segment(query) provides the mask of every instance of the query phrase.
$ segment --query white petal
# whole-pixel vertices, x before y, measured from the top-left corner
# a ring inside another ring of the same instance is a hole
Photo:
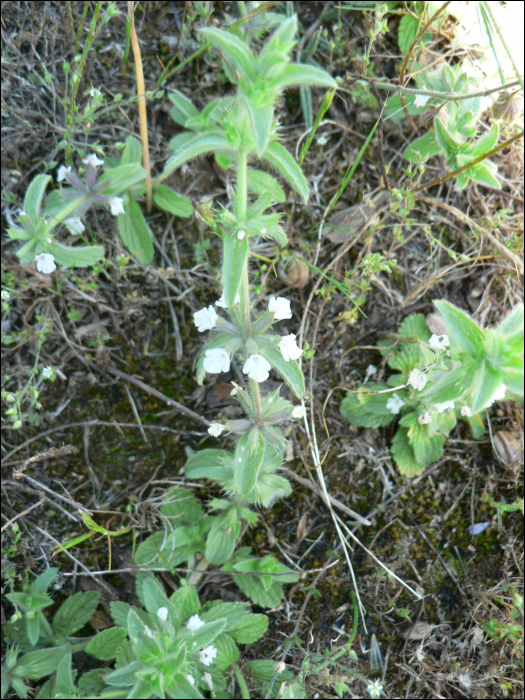
[[[268,308],[270,312],[274,313],[274,320],[283,320],[292,318],[292,314],[289,300],[285,298],[281,297],[270,297]]]
[[[239,230],[237,233],[237,236],[239,240],[243,240],[245,238],[246,234],[247,233],[243,230]]]
[[[373,365],[369,365],[366,371],[366,376],[368,377],[377,374],[377,367]]]
[[[99,159],[96,155],[97,154],[92,154],[82,161],[84,164],[88,164],[93,166],[94,167],[98,167],[98,166],[103,164],[104,162],[105,161]]]
[[[455,405],[455,401],[446,401],[446,402],[434,404],[435,409],[436,408],[437,412],[441,414],[442,413],[446,410],[450,409],[454,409]]]
[[[265,358],[258,354],[253,354],[246,361],[242,371],[255,381],[259,382],[263,382],[268,379],[271,366],[269,362]]]
[[[408,383],[412,385],[414,389],[421,391],[425,386],[428,381],[428,377],[419,370],[415,369],[410,372]]]
[[[418,417],[418,423],[421,425],[426,425],[431,423],[432,419],[430,414],[428,410],[426,410],[423,414]]]
[[[35,256],[36,267],[38,271],[44,274],[49,274],[56,270],[56,266],[54,256],[48,253],[42,253]]]
[[[210,427],[208,429],[208,433],[213,436],[218,438],[225,429],[225,426],[220,423],[212,423]]]
[[[217,320],[219,317],[211,304],[208,308],[204,308],[199,311],[194,313],[194,322],[200,333],[215,328]]]
[[[471,409],[467,406],[465,406],[461,408],[461,415],[465,417],[470,417],[471,415]]]
[[[113,216],[117,216],[120,214],[126,214],[123,205],[123,199],[118,197],[113,197],[109,202],[111,213]]]
[[[77,235],[85,231],[85,227],[83,223],[79,217],[71,217],[63,221],[65,225],[71,233]]]
[[[67,166],[67,167],[62,165],[58,168],[57,175],[57,182],[61,182],[66,179],[66,173],[70,172],[71,170],[71,166]]]
[[[295,407],[294,408],[291,415],[292,418],[297,420],[302,419],[306,417],[306,410],[305,406],[301,405],[299,405]]]
[[[168,610],[166,607],[162,607],[157,610],[157,616],[160,620],[165,622],[167,620],[168,614]]]
[[[228,309],[228,307],[225,302],[224,297],[224,295],[220,295],[222,296],[215,302],[215,305],[225,309]]]
[[[285,361],[288,362],[291,360],[296,360],[300,358],[303,352],[297,345],[295,341],[296,336],[293,334],[289,334],[291,335],[284,336],[278,344],[278,346]]]
[[[395,393],[386,401],[386,408],[389,409],[392,414],[397,415],[400,413],[400,408],[405,405],[405,402],[401,399],[397,393]]]
[[[201,619],[198,614],[194,614],[196,615],[191,616],[187,624],[187,629],[191,631],[195,631],[201,627],[205,624]]]
[[[205,371],[209,373],[217,373],[229,371],[230,366],[231,356],[229,352],[223,348],[207,349],[205,355],[203,364]]]

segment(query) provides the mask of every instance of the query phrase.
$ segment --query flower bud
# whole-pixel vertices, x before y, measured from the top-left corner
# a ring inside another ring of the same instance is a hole
[[[501,93],[492,107],[492,115],[495,120],[501,121],[509,126],[513,124],[517,121],[523,108],[523,98],[519,91],[512,93]]]

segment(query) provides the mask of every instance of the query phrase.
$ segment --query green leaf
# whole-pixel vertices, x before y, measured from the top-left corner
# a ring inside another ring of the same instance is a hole
[[[471,375],[471,368],[464,364],[450,371],[441,372],[435,375],[437,379],[428,384],[422,391],[417,393],[417,397],[422,401],[436,403],[442,403],[446,401],[455,401],[461,398],[470,386],[469,379]]]
[[[176,155],[177,153],[181,150],[191,141],[195,138],[195,134],[189,131],[187,131],[177,135],[170,140],[168,145],[170,150],[174,151]]]
[[[97,182],[106,186],[99,192],[107,195],[111,195],[115,196],[123,193],[134,185],[145,182],[146,172],[140,163],[131,163],[118,166],[111,169],[107,169]]]
[[[98,659],[104,661],[108,661],[115,658],[121,647],[127,639],[127,631],[121,627],[114,627],[109,629],[104,630],[91,639],[85,651]]]
[[[248,603],[227,603],[220,600],[215,600],[204,605],[200,617],[205,622],[211,622],[218,619],[224,619],[227,621],[223,632],[227,632],[236,628],[247,615]]]
[[[271,105],[260,107],[254,106],[250,99],[244,100],[244,106],[250,120],[250,124],[255,137],[257,155],[260,159],[267,148],[272,129],[273,113],[273,106]]]
[[[144,606],[149,613],[155,615],[160,608],[168,606],[169,601],[164,589],[158,580],[153,576],[151,572],[147,574],[140,574],[145,577],[142,583],[142,598]]]
[[[269,38],[259,56],[259,66],[261,71],[268,57],[275,53],[280,54],[282,58],[286,58],[291,51],[295,43],[295,37],[297,30],[297,15],[293,14],[291,17],[282,22],[273,34]]]
[[[149,668],[140,661],[136,660],[127,665],[107,674],[104,678],[105,683],[113,687],[122,688],[133,688],[137,682],[136,673]],[[150,697],[152,693],[148,693],[145,697]],[[142,697],[142,695],[138,695],[138,697]],[[133,690],[136,691],[136,686]]]
[[[508,344],[514,344],[518,339],[523,345],[524,331],[524,304],[518,304],[505,318],[498,326],[497,330],[506,340]]]
[[[491,130],[480,138],[473,144],[469,144],[468,153],[474,159],[475,159],[492,150],[496,146],[499,136],[499,128],[497,123],[493,122]]]
[[[55,579],[59,571],[57,567],[50,567],[36,578],[30,585],[29,589],[30,593],[40,594],[44,594],[48,588]]]
[[[408,428],[400,427],[393,439],[391,445],[391,452],[401,474],[410,478],[417,476],[423,472],[425,467],[419,464],[415,456],[414,451],[409,443],[408,434]]]
[[[233,455],[227,451],[215,449],[206,449],[198,452],[191,456],[186,463],[185,468],[186,477],[190,479],[205,478],[221,482],[233,478]]]
[[[442,151],[449,157],[458,149],[459,145],[452,137],[438,117],[434,117],[435,137],[437,143]]]
[[[470,317],[461,310],[443,299],[439,301],[434,301],[434,304],[446,322],[449,339],[454,350],[461,350],[472,358],[480,358],[483,354],[483,342],[485,338],[485,333]]]
[[[490,172],[489,166],[494,164],[487,160],[480,163],[465,171],[464,174],[471,178],[473,180],[488,187],[499,189],[501,184],[497,178]]]
[[[213,643],[217,636],[223,632],[227,622],[226,619],[221,618],[212,622],[208,622],[204,625],[195,630],[191,631],[186,627],[178,636],[185,643],[190,654],[198,648],[205,647]]]
[[[224,671],[230,666],[238,661],[240,654],[236,644],[232,637],[227,634],[223,633],[216,638],[214,644],[217,650],[217,655],[213,663],[220,669]]]
[[[413,450],[416,461],[421,467],[425,467],[441,458],[443,452],[444,436],[440,434],[429,436],[428,426],[422,426],[417,422],[417,417],[413,414],[415,419],[408,431],[408,440]]]
[[[128,614],[127,627],[129,636],[132,643],[133,649],[138,659],[144,663],[150,664],[161,656],[162,651],[157,640],[153,637],[151,632],[137,613],[133,607]]]
[[[105,684],[101,677],[105,673],[105,669],[100,668],[98,669],[94,669],[83,674],[79,680],[78,687],[80,692],[84,697],[93,696],[99,696],[105,688]]]
[[[110,609],[112,617],[116,625],[125,629],[127,629],[127,618],[129,611],[132,607],[128,604],[120,601],[111,601],[110,604]]]
[[[260,353],[271,365],[274,370],[276,370],[298,398],[302,398],[305,391],[305,384],[303,374],[298,364],[295,360],[285,361],[279,349],[274,347],[259,344]]]
[[[133,164],[135,163],[142,164],[142,145],[140,140],[132,136],[127,136],[126,143],[121,158],[121,165]]]
[[[72,635],[84,627],[87,622],[91,619],[98,605],[100,594],[99,592],[88,592],[84,593],[77,593],[69,597],[60,607],[54,616],[52,625],[55,635],[59,635],[64,637]]]
[[[222,270],[223,278],[223,290],[224,300],[227,306],[233,306],[236,295],[239,291],[244,268],[247,263],[249,249],[247,236],[240,241],[235,232],[225,232],[223,240],[223,266]]]
[[[310,87],[306,85],[300,85],[300,95],[301,107],[304,119],[306,129],[311,131],[313,124],[313,113],[312,96],[312,92]]]
[[[212,152],[224,152],[231,151],[231,145],[222,134],[215,134],[205,133],[203,134],[198,134],[184,144],[180,150],[168,159],[165,165],[163,173],[164,177],[170,174],[184,163],[200,155]]]
[[[385,394],[349,393],[343,400],[340,405],[340,413],[353,425],[371,428],[378,428],[388,424],[396,418],[386,407],[386,403],[392,394]],[[373,392],[388,389],[388,385],[381,383],[368,383],[365,388]]]
[[[25,213],[36,226],[40,218],[42,201],[48,184],[52,178],[48,175],[41,174],[36,176],[29,185],[25,195],[23,209]]]
[[[306,203],[309,197],[309,191],[308,184],[299,166],[294,159],[283,146],[279,143],[272,141],[269,145],[263,156],[289,183],[293,188],[297,192],[302,196]]]
[[[170,596],[169,600],[175,609],[181,621],[185,621],[195,614],[199,613],[201,607],[197,592],[193,586],[189,585],[185,585],[180,587]]]
[[[487,360],[482,360],[477,369],[473,386],[473,394],[471,410],[472,414],[475,414],[482,410],[487,403],[491,399],[495,392],[502,382],[502,376],[501,372],[491,366]]]
[[[238,644],[251,644],[263,637],[268,627],[269,621],[267,615],[257,614],[249,614],[232,629],[229,633],[233,639]]]
[[[105,251],[103,246],[82,246],[70,247],[53,241],[47,248],[47,252],[51,253],[58,264],[64,267],[90,267],[102,259]]]
[[[119,214],[117,218],[119,233],[123,243],[131,254],[135,256],[139,262],[145,265],[149,265],[153,258],[154,249],[153,251],[152,235],[143,215],[141,208],[134,199],[130,198],[124,205],[125,214]]]
[[[421,19],[405,13],[401,18],[398,29],[398,46],[403,56],[405,57],[417,36],[421,26]]]
[[[68,644],[61,645],[63,646],[46,649],[31,652],[22,656],[18,661],[17,665],[13,671],[13,675],[23,678],[31,680],[39,679],[52,673],[56,670],[63,656],[69,652],[72,647]]]
[[[330,88],[338,88],[336,81],[324,70],[307,64],[289,64],[283,70],[279,72],[278,77],[271,82],[271,87],[279,89],[294,85],[306,85],[311,86],[315,85]]]
[[[404,151],[404,155],[407,160],[415,163],[428,161],[427,160],[431,157],[443,152],[433,133],[429,131],[423,136],[417,139],[408,146]]]
[[[158,185],[153,188],[153,198],[157,206],[168,213],[184,218],[190,217],[193,213],[193,205],[189,199],[174,192],[169,188],[163,185]]]
[[[261,466],[264,453],[264,441],[259,429],[255,426],[247,433],[239,438],[236,448],[234,460],[234,475],[236,491],[243,496],[248,495],[252,490],[257,480],[258,473]]]
[[[236,512],[233,508],[221,513],[214,519],[207,537],[205,556],[208,561],[214,565],[221,565],[230,559],[234,552],[236,543],[240,533],[241,524]]]
[[[197,30],[202,34],[208,38],[213,43],[220,47],[226,59],[233,60],[251,80],[255,80],[256,66],[255,58],[247,45],[242,40],[232,33],[223,31],[213,27],[207,27]]]
[[[175,122],[184,127],[186,127],[186,122],[191,118],[195,118],[199,117],[199,112],[192,102],[180,92],[175,91],[169,94],[169,99],[174,105],[170,112],[170,116]]]
[[[502,383],[521,400],[523,400],[524,392],[524,367],[523,358],[521,357],[501,368],[502,372]]]
[[[174,524],[178,526],[183,525],[188,525],[204,519],[205,515],[204,509],[200,503],[196,498],[192,491],[179,487],[173,487],[164,493],[161,512],[165,517],[173,519]]]
[[[461,419],[466,421],[469,425],[471,429],[472,433],[474,439],[478,439],[482,437],[485,432],[485,428],[483,423],[482,414],[477,414],[470,417],[461,417]]]

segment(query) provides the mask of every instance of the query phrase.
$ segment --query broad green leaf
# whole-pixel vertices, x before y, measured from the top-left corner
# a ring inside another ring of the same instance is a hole
[[[159,609],[168,605],[169,601],[164,589],[158,580],[149,571],[146,575],[141,572],[141,576],[145,576],[142,582],[142,592],[141,599],[143,602],[144,606],[149,613],[156,615]]]
[[[522,400],[524,395],[524,368],[523,357],[519,357],[513,362],[504,367],[501,368],[502,374],[502,381],[510,391],[511,391]]]
[[[127,638],[127,631],[121,627],[114,627],[109,629],[104,630],[91,639],[85,651],[98,659],[104,661],[108,661],[116,657],[117,654]]]
[[[204,509],[193,493],[189,490],[179,487],[173,487],[165,492],[161,508],[162,514],[168,518],[173,519],[173,523],[177,526],[184,525],[189,525],[200,520],[204,519],[205,515]]]
[[[404,14],[401,18],[398,29],[398,46],[403,56],[406,56],[420,29],[421,25],[421,19],[410,14]]]
[[[216,638],[214,644],[217,650],[217,655],[213,663],[220,669],[224,671],[228,669],[230,666],[238,661],[240,654],[236,644],[232,637],[227,634],[223,633]]]
[[[70,650],[64,654],[58,666],[55,678],[54,698],[72,698],[76,693],[76,689],[74,684],[71,666],[72,655]]]
[[[271,682],[274,676],[276,670],[275,661],[270,659],[266,660],[248,661],[247,666],[252,670],[255,681]],[[277,675],[277,682],[281,683],[292,680],[295,676],[295,674],[286,668]]]
[[[36,578],[30,585],[30,593],[43,594],[45,593],[47,589],[55,579],[59,571],[57,567],[50,567]]]
[[[497,327],[497,331],[502,335],[503,335],[507,342],[513,344],[519,338],[523,344],[524,332],[524,304],[518,304],[504,319]]]
[[[239,291],[245,266],[246,265],[249,251],[248,238],[239,240],[235,232],[225,232],[223,240],[223,289],[224,300],[227,306],[233,306],[236,295]]]
[[[444,300],[434,301],[434,304],[446,322],[448,334],[452,347],[456,351],[460,350],[472,358],[477,358],[482,356],[483,352],[483,343],[485,336],[484,331],[463,311]]]
[[[443,152],[433,133],[429,131],[423,136],[417,139],[408,146],[404,151],[404,155],[407,160],[411,162],[425,162],[431,157]]]
[[[142,145],[140,140],[132,136],[127,136],[126,143],[121,158],[121,165],[134,164],[136,163],[141,164],[142,160]]]
[[[489,161],[484,161],[469,169],[463,173],[473,180],[488,187],[496,188],[496,189],[500,188],[501,184],[497,178],[492,174],[489,168],[489,165],[494,165]]]
[[[225,633],[237,627],[247,616],[248,603],[232,603],[224,602],[219,599],[205,604],[200,615],[201,619],[205,622],[211,622],[218,619],[226,619],[226,624],[224,628]]]
[[[134,185],[145,180],[146,172],[140,163],[128,163],[105,171],[98,182],[106,186],[99,191],[106,195],[111,195],[115,196],[121,194]]]
[[[233,639],[238,644],[249,644],[253,643],[262,637],[265,633],[267,629],[269,621],[267,615],[257,614],[249,614],[234,627],[229,633]]]
[[[482,437],[485,431],[485,428],[483,423],[482,414],[479,413],[470,417],[465,417],[461,416],[461,419],[467,422],[471,428],[472,434],[474,439],[478,439]]]
[[[391,446],[391,453],[401,474],[410,478],[417,476],[423,472],[425,467],[419,464],[416,458],[414,451],[411,446],[408,439],[408,429],[403,427],[399,427],[397,432],[392,441]]]
[[[81,695],[85,697],[94,696],[99,696],[105,688],[105,684],[102,678],[102,676],[106,669],[98,668],[99,669],[94,669],[83,674],[78,681],[78,687]]]
[[[223,632],[227,623],[226,619],[221,618],[210,622],[206,622],[204,625],[193,631],[186,628],[179,633],[179,639],[183,640],[188,649],[188,654],[199,648],[205,647],[213,643],[217,636]]]
[[[190,585],[185,585],[180,587],[168,598],[179,616],[180,620],[185,621],[195,614],[199,613],[201,606],[196,589]]]
[[[68,643],[61,646],[30,652],[19,658],[16,670],[15,675],[26,679],[33,680],[41,678],[52,673],[57,669],[60,662],[64,655],[68,653],[72,648]]]
[[[127,629],[127,622],[129,610],[131,609],[131,605],[127,603],[120,601],[110,601],[110,607],[111,615],[114,621],[116,626]]]
[[[305,384],[303,374],[297,362],[293,360],[286,362],[278,348],[267,346],[260,344],[260,353],[271,365],[273,369],[277,371],[299,399],[303,397],[305,390]]]
[[[231,145],[222,134],[215,134],[206,133],[202,134],[198,134],[188,141],[172,156],[166,162],[163,173],[164,177],[170,174],[184,163],[200,155],[212,152],[217,153],[231,151]]]
[[[254,56],[247,45],[242,40],[232,33],[227,32],[213,27],[207,27],[197,30],[202,34],[208,38],[211,42],[220,47],[226,59],[232,59],[244,72],[251,80],[255,80],[256,64]]]
[[[133,646],[133,649],[138,659],[145,663],[150,663],[157,659],[161,656],[162,651],[157,640],[153,637],[151,632],[143,621],[132,606],[128,614],[127,627],[129,636]]]
[[[290,18],[286,19],[269,38],[259,56],[259,64],[264,63],[268,55],[275,53],[281,54],[284,59],[290,53],[295,43],[295,37],[297,30],[297,15],[293,14]]]
[[[262,462],[264,454],[264,440],[258,428],[254,427],[247,433],[239,438],[236,448],[234,459],[234,478],[236,491],[243,496],[250,494],[254,487]]]
[[[294,159],[283,146],[279,143],[272,141],[269,145],[263,156],[289,183],[293,188],[297,192],[302,196],[306,203],[309,197],[309,191],[308,184],[299,166]]]
[[[189,218],[193,213],[193,206],[190,200],[186,197],[179,195],[171,190],[170,188],[163,185],[158,185],[153,187],[153,198],[157,206],[163,210],[182,218]]]
[[[416,419],[408,431],[408,439],[414,453],[416,460],[421,467],[425,467],[439,459],[443,453],[444,436],[440,434],[430,436],[428,430],[428,426],[421,426]]]
[[[25,195],[23,209],[25,213],[36,226],[40,218],[42,201],[48,184],[52,178],[48,175],[41,174],[36,176],[29,185]]]
[[[175,698],[193,698],[197,699],[203,697],[197,688],[188,681],[189,674],[179,672],[173,676],[169,676],[165,688],[166,697]],[[222,696],[217,693],[218,689],[218,684],[212,679],[217,698]],[[155,697],[159,697],[157,692]],[[139,697],[135,695],[132,697]],[[148,697],[152,697],[150,694]]]
[[[148,668],[141,661],[135,660],[125,666],[107,674],[104,679],[105,683],[113,687],[122,688],[133,688],[137,682],[136,673]],[[149,693],[146,697],[150,697]]]
[[[459,144],[454,140],[438,117],[434,117],[435,138],[442,151],[449,157],[456,151],[459,146]]]
[[[93,615],[98,605],[100,594],[99,592],[87,592],[85,593],[77,593],[71,596],[60,606],[53,619],[53,630],[56,635],[60,635],[64,637],[72,635],[84,627]]]
[[[487,402],[491,399],[496,390],[502,382],[502,373],[490,365],[487,360],[482,360],[477,369],[473,388],[471,412],[475,414],[482,410]]]
[[[469,145],[468,154],[474,159],[492,150],[496,146],[499,135],[499,128],[497,123],[493,122],[491,130],[480,138],[473,144]]]
[[[170,150],[172,150],[176,154],[181,150],[191,141],[195,138],[195,134],[189,131],[187,131],[177,135],[170,140],[168,145]]]
[[[377,428],[386,425],[396,418],[386,406],[386,403],[391,394],[383,394],[349,393],[342,401],[339,409],[341,413],[351,424],[362,427]],[[387,384],[377,383],[369,383],[365,387],[372,392],[388,389]]]
[[[259,158],[263,156],[263,154],[267,148],[272,129],[272,123],[274,115],[272,105],[258,107],[252,104],[251,100],[248,99],[244,101],[244,106],[249,116],[251,126],[255,135],[256,151]]]
[[[60,243],[54,242],[49,245],[47,250],[55,259],[58,264],[64,267],[90,267],[102,259],[105,251],[103,246],[78,246],[74,247],[66,246]]]
[[[170,116],[175,122],[184,127],[186,126],[186,122],[191,118],[199,117],[199,113],[197,109],[189,99],[179,92],[176,91],[169,94],[169,99],[174,105],[170,112]]]
[[[238,537],[240,533],[241,524],[235,509],[230,509],[215,517],[207,537],[205,555],[206,559],[213,565],[221,565],[230,559],[233,554]]]
[[[206,478],[220,482],[233,478],[233,455],[227,451],[215,449],[206,449],[198,452],[191,456],[186,463],[185,468],[186,477],[190,479]]]
[[[134,199],[130,198],[124,206],[125,213],[118,215],[117,220],[119,232],[122,241],[130,253],[135,256],[140,263],[147,265],[151,263],[154,254],[152,239],[152,235],[143,215],[141,208]]]
[[[469,380],[472,374],[471,366],[464,364],[450,371],[444,372],[438,380],[428,384],[421,392],[417,392],[417,397],[426,403],[442,403],[446,401],[454,401],[460,399],[471,386]]]
[[[279,73],[278,77],[271,82],[272,87],[280,89],[288,86],[297,85],[306,85],[310,86],[315,85],[330,88],[338,88],[336,81],[324,70],[307,64],[289,64]]]

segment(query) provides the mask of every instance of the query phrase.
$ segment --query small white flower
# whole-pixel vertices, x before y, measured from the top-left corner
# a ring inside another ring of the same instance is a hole
[[[317,137],[317,141],[318,145],[323,146],[327,144],[328,142],[328,137],[324,134]]]
[[[198,614],[194,614],[196,615],[191,616],[187,624],[187,629],[191,631],[195,631],[197,630],[205,624],[201,619]]]
[[[238,391],[242,391],[242,387],[239,386],[236,382],[232,381],[233,388],[230,393],[230,396],[234,396],[237,395]]]
[[[203,675],[202,680],[208,685],[209,689],[213,694],[214,691],[214,686],[212,677],[210,673],[205,672]]]
[[[206,350],[205,358],[203,363],[205,371],[209,373],[217,373],[229,371],[231,359],[231,354],[223,348],[212,349]]]
[[[450,409],[454,409],[455,405],[455,401],[446,401],[446,402],[434,404],[434,406],[438,413],[442,413],[446,410]]]
[[[386,403],[386,408],[389,409],[392,414],[397,415],[400,413],[400,408],[405,405],[405,402],[399,397],[397,393],[394,393],[391,398],[388,399]]]
[[[249,357],[244,364],[243,371],[246,374],[252,379],[258,382],[263,382],[267,380],[269,376],[269,371],[271,367],[270,363],[262,356],[258,354],[254,354]]]
[[[168,614],[168,610],[166,607],[162,607],[157,610],[157,616],[160,620],[164,622],[167,620]]]
[[[377,374],[377,367],[373,365],[369,365],[366,371],[366,376],[367,378],[376,374]]]
[[[85,231],[85,227],[83,223],[79,217],[71,217],[65,220],[64,219],[64,224],[72,234],[80,234]]]
[[[302,419],[306,417],[306,410],[305,406],[301,405],[297,405],[299,406],[295,406],[292,412],[291,416],[292,418],[297,420]]]
[[[104,163],[104,161],[99,159],[96,155],[97,154],[92,154],[82,161],[85,164],[90,165],[96,168]]]
[[[210,645],[204,649],[200,652],[200,660],[204,665],[209,666],[217,655],[217,650],[214,646]]]
[[[417,108],[421,108],[425,107],[428,102],[431,98],[432,97],[421,94],[417,94],[414,102],[414,106]],[[426,86],[423,90],[427,90]]]
[[[145,626],[145,631],[148,637],[154,639],[154,636],[150,628],[146,625]]]
[[[219,437],[224,430],[226,429],[225,426],[220,423],[216,422],[211,424],[211,425],[208,429],[208,433],[213,436],[215,437]]]
[[[383,690],[383,686],[378,678],[378,680],[370,682],[366,689],[370,696],[372,698],[375,700],[380,697],[381,693]]]
[[[278,344],[280,350],[284,360],[287,362],[291,360],[296,360],[300,358],[303,352],[297,345],[295,339],[296,338],[295,334],[289,334],[291,335],[284,336]]]
[[[267,234],[267,230],[266,228],[262,228],[260,232],[261,234],[261,235],[265,236]]]
[[[61,182],[65,180],[66,178],[66,173],[71,172],[71,166],[65,166],[63,165],[58,168],[57,175],[57,182]]]
[[[408,381],[414,389],[421,391],[425,386],[428,381],[428,377],[419,370],[415,369],[410,372]]]
[[[444,350],[451,345],[447,335],[442,335],[438,336],[434,333],[428,341],[429,346],[434,350]]]
[[[195,681],[194,677],[190,674],[186,674],[186,678],[188,681],[192,686],[195,685]]]
[[[465,407],[462,407],[460,412],[462,417],[463,416],[466,417],[470,417],[471,415],[471,409],[467,406],[463,406]]]
[[[243,240],[245,238],[246,234],[246,232],[242,229],[237,232],[237,236],[239,240]]]
[[[92,86],[88,91],[91,97],[101,97],[102,95],[101,91],[98,89]]]
[[[42,378],[45,379],[50,379],[55,376],[55,371],[53,367],[51,366],[47,366],[42,369]]]
[[[44,274],[49,274],[56,270],[56,266],[54,256],[48,253],[42,253],[35,256],[36,267],[38,271]]]
[[[126,214],[123,205],[123,199],[118,197],[113,197],[109,202],[111,213],[113,216],[117,216],[121,214]]]
[[[289,300],[285,298],[281,297],[271,297],[269,301],[268,310],[274,314],[274,320],[278,321],[292,318],[292,314]]]
[[[224,295],[221,295],[220,299],[215,302],[215,305],[225,309],[229,309],[225,302],[224,297]],[[239,304],[240,300],[240,293],[237,293],[236,298],[235,296],[234,304]]]
[[[10,292],[6,290],[2,290],[1,295],[1,300],[4,301],[8,301],[11,297],[11,296]]]
[[[215,328],[217,321],[219,317],[212,306],[210,305],[193,314],[194,318],[194,322],[200,333]]]
[[[426,410],[423,414],[418,417],[418,423],[421,425],[426,425],[431,423],[432,419],[430,414],[428,410]]]
[[[484,405],[484,408],[487,408],[493,405],[494,402],[501,400],[505,397],[506,389],[507,387],[502,383],[496,390],[493,395],[491,399]]]

